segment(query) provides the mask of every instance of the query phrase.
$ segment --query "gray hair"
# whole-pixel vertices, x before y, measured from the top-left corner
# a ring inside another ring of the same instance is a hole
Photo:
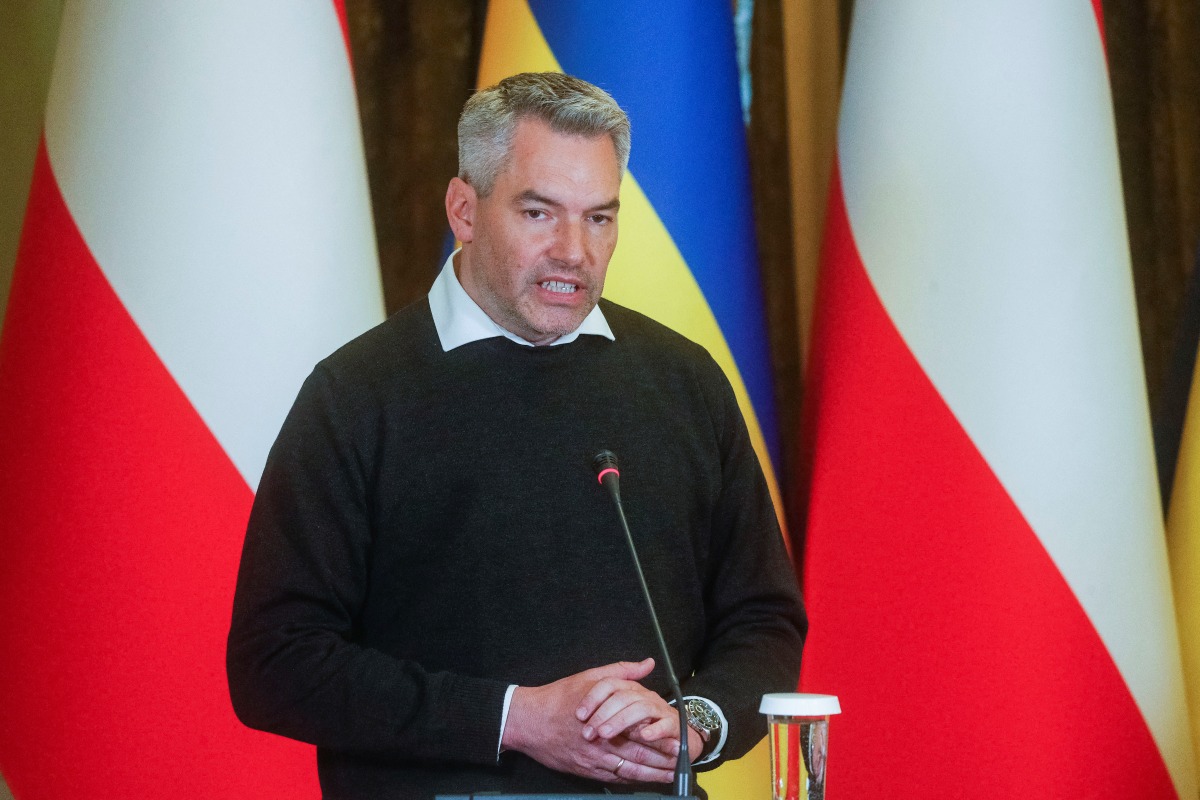
[[[611,136],[621,174],[626,170],[630,149],[630,124],[626,114],[607,92],[588,82],[557,72],[516,74],[474,94],[465,105],[458,124],[459,177],[473,186],[479,195],[485,197],[493,190],[496,178],[508,164],[517,123],[523,118],[532,117],[544,121],[557,132],[588,137],[606,135]]]

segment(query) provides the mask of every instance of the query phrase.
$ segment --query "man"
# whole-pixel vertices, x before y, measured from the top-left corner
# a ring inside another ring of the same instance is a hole
[[[446,191],[447,218],[462,247],[447,262],[428,296],[322,361],[304,385],[268,460],[248,527],[227,654],[234,709],[246,724],[317,744],[321,784],[326,797],[413,798],[474,791],[557,792],[664,790],[671,779],[681,731],[663,671],[654,664],[654,636],[612,504],[590,470],[591,456],[609,447],[623,458],[625,508],[688,702],[690,753],[702,769],[744,754],[766,731],[756,709],[760,694],[794,688],[806,623],[762,475],[728,381],[704,350],[647,318],[599,298],[616,240],[620,184],[629,153],[629,120],[605,92],[561,74],[524,74],[478,93],[466,104],[459,126],[460,172]]]

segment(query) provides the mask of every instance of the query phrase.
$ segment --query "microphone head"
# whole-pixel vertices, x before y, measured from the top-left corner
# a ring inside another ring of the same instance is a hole
[[[616,482],[620,475],[617,457],[612,451],[606,449],[598,452],[592,457],[592,466],[597,475],[599,482],[615,492]]]
[[[592,467],[597,474],[610,469],[619,472],[617,455],[609,450],[605,449],[597,452],[592,459]]]

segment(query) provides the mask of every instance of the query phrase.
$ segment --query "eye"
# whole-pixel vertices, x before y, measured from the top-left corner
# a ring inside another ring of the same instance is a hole
[[[589,217],[589,220],[593,223],[599,225],[606,225],[612,222],[612,217],[605,214],[594,214]]]
[[[522,212],[528,218],[534,220],[538,220],[546,218],[546,213],[540,209],[527,209]]]

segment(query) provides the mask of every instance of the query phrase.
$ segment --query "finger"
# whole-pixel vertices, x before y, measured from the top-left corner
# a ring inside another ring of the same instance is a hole
[[[624,682],[618,684],[615,680],[605,679],[597,682],[590,687],[581,700],[576,710],[576,718],[581,722],[586,723],[605,702],[617,691],[624,687]],[[589,734],[584,734],[590,739]]]
[[[643,744],[627,740],[621,740],[619,745],[612,751],[628,761],[658,769],[664,769],[673,770],[676,763],[676,753],[665,753]]]
[[[640,685],[630,680],[611,677],[606,677],[596,681],[583,696],[576,711],[576,716],[579,721],[586,721],[593,716],[598,708],[616,693],[621,691],[640,692],[645,692],[657,697]]]
[[[605,743],[610,749],[593,762],[588,776],[603,781],[618,783],[669,781],[673,779],[676,759],[655,751],[651,748],[625,739],[619,739],[612,743]]]
[[[672,707],[672,714],[655,720],[632,733],[633,737],[642,742],[655,742],[669,739],[677,742],[679,737],[679,721]]]
[[[679,740],[670,736],[661,737],[651,740],[643,739],[640,728],[636,726],[627,735],[629,739],[644,746],[668,757],[673,759],[677,756],[679,749]]]
[[[640,685],[623,682],[618,686],[614,686],[608,681],[602,681],[587,694],[581,704],[581,708],[591,708],[591,714],[582,722],[593,728],[598,728],[620,711],[630,705],[643,700],[646,692]]]
[[[606,678],[613,678],[634,681],[638,681],[650,674],[654,669],[654,658],[647,658],[639,662],[617,662],[590,669],[584,673],[596,681]]]
[[[585,727],[592,727],[601,738],[610,739],[644,723],[652,723],[660,720],[664,713],[664,706],[669,713],[670,708],[659,702],[656,696],[653,701],[643,697],[631,698],[626,695],[618,695],[606,702],[593,717],[588,720]]]
[[[596,733],[604,738],[611,738],[643,723],[655,722],[663,717],[675,714],[674,709],[656,694],[638,684],[622,681],[622,687],[608,696],[584,722],[583,736],[590,741]],[[604,694],[607,689],[602,681],[597,687],[594,698],[590,693],[583,706],[588,707],[594,699]]]
[[[613,775],[617,782],[671,783],[675,777],[673,768],[663,768],[650,766],[626,759],[614,772]]]
[[[607,782],[628,782],[623,780],[620,775],[621,769],[629,759],[613,750],[601,751],[594,762],[594,772],[589,776]]]

